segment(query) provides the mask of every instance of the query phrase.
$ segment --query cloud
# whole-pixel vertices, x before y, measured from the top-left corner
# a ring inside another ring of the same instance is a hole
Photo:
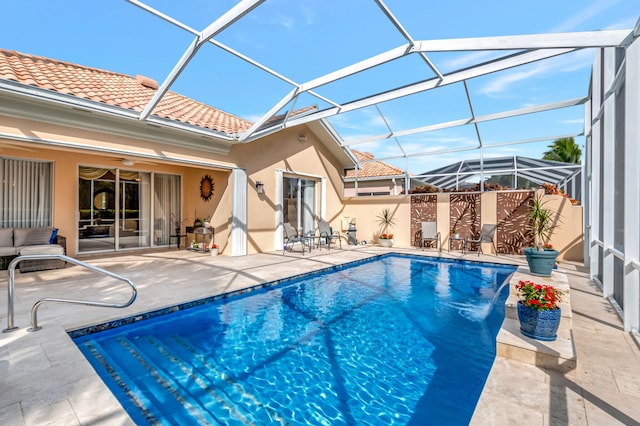
[[[281,26],[289,30],[293,30],[295,27],[296,20],[291,16],[286,15],[278,12],[275,15],[271,20],[272,23],[276,25]]]
[[[488,95],[494,95],[506,91],[512,85],[523,80],[527,80],[531,78],[545,74],[549,71],[549,66],[541,63],[531,68],[523,70],[508,72],[503,74],[499,77],[493,79],[487,84],[479,90],[479,92]]]
[[[505,55],[505,52],[483,51],[474,51],[476,52],[467,53],[454,58],[442,61],[440,67],[444,70],[457,70],[491,60],[499,57]]]
[[[344,114],[339,114],[329,118],[329,122],[337,129],[339,128],[343,131],[347,130],[368,131],[365,135],[359,137],[365,137],[389,132],[384,118],[376,111],[368,109],[359,110]],[[385,117],[390,126],[392,121],[389,117]],[[350,133],[348,140],[353,140],[354,138]]]
[[[503,71],[499,76],[492,79],[483,87],[479,89],[480,93],[491,96],[510,90],[511,86],[521,81],[536,78],[542,78],[554,74],[571,72],[586,68],[590,68],[594,59],[594,51],[591,49],[586,49],[545,60],[534,64],[524,65],[517,69],[512,71]]]
[[[551,30],[553,32],[561,32],[572,31],[574,30],[584,23],[595,17],[597,17],[608,10],[612,9],[615,5],[624,1],[625,0],[596,0],[589,6],[581,10]]]
[[[634,28],[637,21],[637,16],[632,16],[614,23],[604,28],[606,30],[615,30],[632,29]]]

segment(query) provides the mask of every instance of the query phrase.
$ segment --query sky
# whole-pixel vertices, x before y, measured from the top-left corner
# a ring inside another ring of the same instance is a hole
[[[0,48],[57,59],[134,76],[141,73],[162,83],[195,37],[190,33],[159,18],[126,0],[2,0],[3,24],[0,28]],[[268,0],[214,38],[298,84],[303,83],[407,43],[373,0]],[[587,96],[594,51],[590,49],[469,80],[466,85],[453,84],[327,119],[346,141],[357,141],[361,138],[471,117],[471,107],[476,116]],[[384,0],[385,4],[414,40],[424,40],[620,29],[632,29],[640,17],[640,0],[516,0],[450,1]],[[540,158],[554,137],[582,132],[584,109],[579,106],[545,113],[466,126],[352,145],[353,149],[368,152],[415,175],[463,159],[478,158],[479,150],[467,150],[478,145],[478,134],[485,145],[540,138],[551,138],[542,142],[483,149],[484,158],[519,155]],[[257,121],[291,90],[294,86],[255,67],[209,43],[201,48],[170,89],[245,119]],[[430,67],[416,54],[317,88],[317,94],[339,103],[435,77]],[[148,0],[144,3],[200,32],[238,2],[228,0]],[[443,74],[493,58],[496,54],[491,52],[426,53],[430,60]],[[293,109],[313,105],[323,109],[329,105],[321,98],[306,94],[299,97]],[[585,137],[576,137],[576,142],[583,146]]]

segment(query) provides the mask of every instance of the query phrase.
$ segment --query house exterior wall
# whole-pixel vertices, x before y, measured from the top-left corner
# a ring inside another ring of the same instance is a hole
[[[281,224],[276,221],[277,193],[281,187],[277,179],[277,170],[282,171],[285,176],[295,176],[317,180],[316,203],[317,216],[322,216],[324,211],[325,218],[336,230],[338,225],[337,219],[342,208],[342,175],[343,165],[339,163],[317,136],[307,129],[305,133],[307,138],[303,143],[298,139],[301,129],[297,128],[283,131],[245,145],[234,145],[229,156],[237,161],[238,166],[246,170],[248,178],[247,217],[247,232],[249,236],[247,247],[247,253],[277,250],[275,234],[278,232],[282,233]],[[254,184],[258,181],[264,183],[264,194],[258,195]],[[321,178],[325,179],[325,194],[321,196]]]
[[[223,253],[227,252],[232,222],[232,205],[231,168],[237,167],[245,169],[248,177],[247,213],[248,253],[276,250],[274,235],[281,227],[276,221],[276,170],[283,170],[285,174],[317,179],[324,178],[324,185],[318,185],[316,204],[319,216],[323,209],[329,222],[336,217],[341,208],[342,179],[341,175],[344,165],[339,163],[322,142],[308,128],[306,141],[300,142],[298,138],[301,129],[286,130],[245,145],[235,145],[226,156],[182,147],[177,147],[139,139],[123,137],[54,124],[8,117],[0,117],[0,134],[21,136],[28,135],[46,140],[62,142],[66,145],[74,143],[92,145],[95,149],[120,150],[120,155],[89,152],[80,148],[72,151],[66,146],[53,146],[50,150],[39,144],[28,146],[28,151],[18,148],[3,148],[2,156],[26,159],[48,160],[54,162],[54,213],[53,222],[68,239],[68,255],[77,255],[77,209],[78,165],[110,168],[120,168],[176,174],[182,176],[182,228],[192,225],[196,217],[202,219],[208,218],[215,229],[215,240]],[[167,163],[154,159],[128,167],[122,166],[121,159],[127,152],[145,155],[154,155],[161,151],[186,162],[199,162],[208,161],[221,167],[202,167]],[[208,202],[201,199],[199,189],[201,179],[207,173],[214,181],[214,195]],[[258,180],[264,183],[265,195],[258,195],[254,185]],[[321,187],[327,189],[321,199]]]
[[[60,229],[60,234],[67,237],[67,255],[77,256],[78,225],[77,220],[78,167],[82,165],[107,168],[133,169],[143,172],[154,172],[180,175],[182,179],[182,230],[192,225],[195,217],[204,218],[210,216],[216,229],[216,241],[224,252],[228,236],[231,211],[230,202],[227,198],[230,170],[234,163],[221,155],[134,138],[130,138],[53,124],[4,116],[0,116],[0,135],[0,142],[7,141],[11,143],[3,146],[1,156],[14,158],[49,161],[53,162],[53,225]],[[159,153],[185,161],[207,161],[220,167],[202,167],[164,162],[160,159],[140,160],[132,166],[124,166],[121,161],[128,153],[151,156]],[[200,180],[206,173],[214,180],[214,195],[207,203],[199,197]],[[29,144],[17,146],[9,135],[36,138],[53,142],[46,144]],[[97,151],[89,151],[80,147],[89,144]],[[101,149],[112,151],[121,151],[121,153],[101,153]],[[76,143],[78,148],[69,148]]]

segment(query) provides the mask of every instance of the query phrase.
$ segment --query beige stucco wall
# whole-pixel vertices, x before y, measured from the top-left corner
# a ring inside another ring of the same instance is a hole
[[[282,170],[285,175],[317,178],[326,177],[326,219],[335,227],[342,210],[341,196],[342,190],[342,167],[315,134],[308,129],[304,128],[288,129],[248,144],[234,146],[229,155],[237,162],[238,166],[245,169],[248,177],[247,216],[247,232],[248,236],[247,251],[250,253],[280,249],[275,246],[276,236],[280,224],[276,223],[277,193],[276,170]],[[256,181],[261,181],[264,185],[264,195],[257,194],[255,187]],[[317,210],[320,214],[320,185],[318,185]],[[299,141],[298,136],[301,132],[307,136],[304,142]]]
[[[346,199],[344,201],[344,210],[337,219],[341,219],[345,217],[356,219],[357,238],[359,242],[365,241],[369,244],[377,243],[377,237],[381,231],[380,225],[377,217],[380,215],[385,208],[389,208],[394,217],[395,225],[387,229],[387,233],[393,233],[394,237],[394,244],[398,246],[410,246],[411,237],[410,234],[410,196],[362,196]],[[339,221],[334,227],[334,229],[340,229]]]
[[[555,228],[551,232],[549,241],[559,253],[559,260],[583,261],[584,257],[583,252],[584,237],[583,230],[583,206],[573,206],[568,199],[559,195],[544,195],[545,207],[557,212],[557,219]]]

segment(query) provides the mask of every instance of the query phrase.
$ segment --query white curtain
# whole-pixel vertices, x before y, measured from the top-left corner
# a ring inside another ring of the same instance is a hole
[[[0,163],[0,175],[2,179],[0,183],[0,227],[29,227],[52,226],[52,162],[43,162],[1,158]]]
[[[148,247],[150,244],[150,228],[149,224],[151,213],[151,173],[140,172],[138,175],[139,179],[139,232],[139,243],[141,247]]]
[[[302,179],[302,184],[303,217],[302,220],[304,233],[313,233],[315,230],[315,225],[316,209],[315,205],[316,195],[315,180]]]
[[[165,245],[170,244],[170,235],[174,235],[177,226],[183,231],[183,220],[180,209],[181,203],[181,176],[155,173],[154,176],[154,240],[156,245]]]

